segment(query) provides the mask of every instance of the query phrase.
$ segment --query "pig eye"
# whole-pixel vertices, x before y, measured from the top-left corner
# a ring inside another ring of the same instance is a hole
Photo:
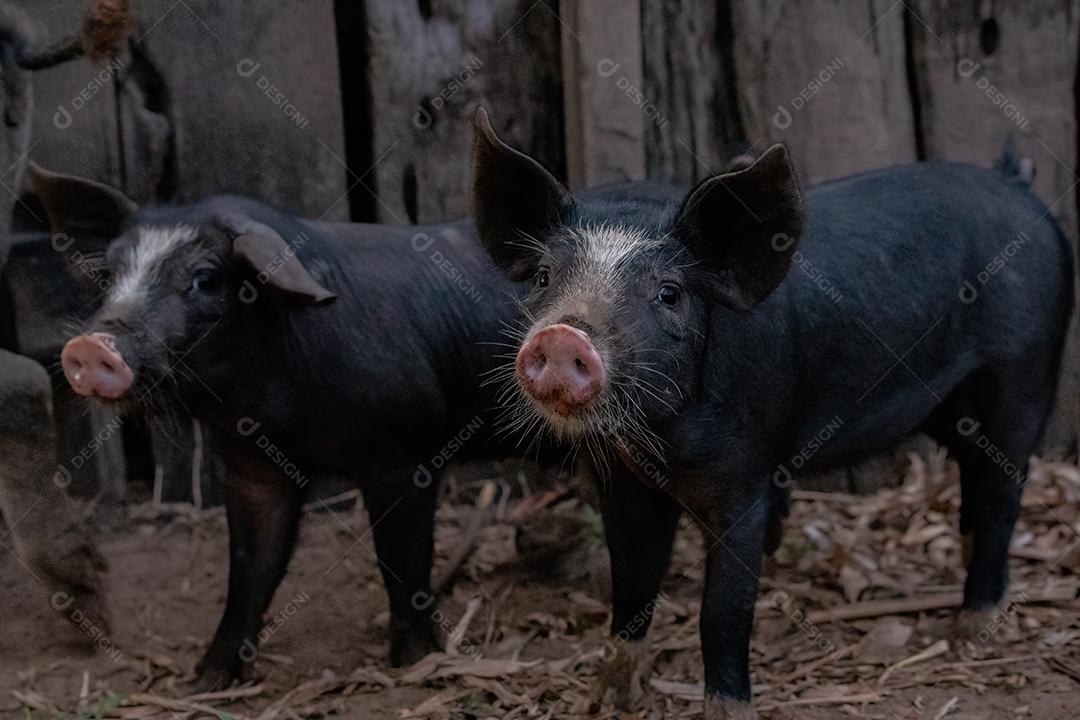
[[[537,286],[542,288],[549,286],[549,271],[545,269],[540,269],[537,273],[535,277],[535,282]]]
[[[215,270],[209,269],[203,269],[195,272],[191,284],[192,291],[207,293],[220,289],[221,283],[220,273]]]
[[[677,303],[680,297],[680,291],[677,286],[669,284],[665,284],[660,287],[656,298],[662,303],[669,306],[673,306]]]

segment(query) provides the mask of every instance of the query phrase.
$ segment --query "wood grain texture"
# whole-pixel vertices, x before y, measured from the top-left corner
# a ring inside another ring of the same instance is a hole
[[[1014,139],[1019,154],[1036,162],[1035,188],[1077,250],[1077,111],[1073,100],[1077,71],[1080,0],[1035,0],[1023,3],[975,3],[958,1],[918,0],[910,3],[913,59],[917,73],[920,120],[928,159],[963,161],[988,166],[1000,157],[1007,137]],[[1047,449],[1063,448],[1076,444],[1080,427],[1080,329],[1074,320],[1066,350],[1056,406],[1043,443]],[[1003,247],[1011,238],[1002,238]]]
[[[871,0],[862,4],[843,0],[732,0],[735,69],[738,86],[738,104],[748,140],[760,150],[779,140],[788,143],[802,180],[809,183],[916,159],[913,115],[906,75],[902,5],[892,0]]]
[[[644,97],[658,110],[645,118],[646,175],[651,179],[692,183],[723,169],[732,156],[740,151],[745,138],[737,109],[729,2],[695,2],[673,3],[662,0],[641,0],[641,23]]]
[[[34,100],[29,142],[25,149],[30,149],[29,156],[45,167],[62,172],[79,174],[115,184],[122,181],[115,106],[116,98],[112,81],[117,68],[93,64],[83,57],[53,68],[29,74]],[[86,4],[80,0],[53,0],[46,2],[31,0],[12,0],[30,20],[38,44],[54,42],[79,30]]]
[[[381,222],[396,223],[441,221],[467,213],[471,206],[472,117],[478,104],[487,107],[501,138],[537,158],[558,175],[563,175],[561,72],[559,68],[559,22],[550,0],[432,0],[428,16],[417,3],[394,0],[372,0],[367,4],[369,61],[368,74],[371,98],[373,168],[352,168],[358,178],[377,195],[376,215]]]
[[[605,183],[645,179],[645,129],[653,102],[643,94],[641,12],[638,0],[594,0],[590,2],[564,0],[560,3],[562,20],[562,62],[564,77],[563,95],[566,112],[566,148],[568,179],[572,189]]]
[[[348,218],[343,127],[332,0],[314,0],[303,3],[213,2],[209,0],[147,0],[137,6],[139,24],[135,38],[144,60],[128,79],[139,86],[130,101],[137,107],[124,116],[146,109],[166,117],[171,129],[169,156],[158,198],[187,203],[213,192],[237,192],[277,203],[305,215],[343,221]],[[128,152],[138,154],[147,143],[162,142],[159,137],[136,137],[130,124],[125,128]],[[137,106],[147,95],[157,96],[156,107]]]

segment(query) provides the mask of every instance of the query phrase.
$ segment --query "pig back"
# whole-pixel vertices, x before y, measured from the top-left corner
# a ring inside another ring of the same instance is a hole
[[[721,360],[708,363],[720,397],[770,399],[752,423],[784,438],[789,456],[814,443],[816,449],[806,468],[826,467],[888,446],[898,437],[913,431],[950,391],[980,366],[1020,364],[1062,342],[1072,302],[1071,257],[1067,242],[1045,208],[1022,182],[993,171],[962,164],[921,163],[862,174],[822,185],[805,192],[805,226],[788,275],[770,297],[749,314],[720,313],[713,321],[713,336],[727,339],[728,345],[712,351]],[[814,441],[826,430],[829,442]]]
[[[294,452],[342,467],[360,463],[357,450],[364,446],[384,456],[415,457],[418,448],[436,445],[465,426],[477,427],[467,449],[483,454],[493,423],[487,412],[496,405],[492,388],[484,385],[484,373],[499,363],[497,344],[517,317],[516,288],[496,272],[474,238],[471,221],[407,228],[381,225],[303,223],[310,241],[297,248],[297,255],[312,274],[336,293],[336,301],[319,308],[288,309],[277,320],[281,342],[280,369],[259,380],[261,399],[272,426],[295,446]]]

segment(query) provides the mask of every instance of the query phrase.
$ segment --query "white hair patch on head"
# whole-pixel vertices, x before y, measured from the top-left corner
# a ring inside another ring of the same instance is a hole
[[[150,226],[137,228],[137,241],[125,260],[124,268],[116,279],[109,296],[109,303],[132,303],[144,298],[149,287],[157,277],[162,263],[178,248],[193,241],[196,236],[195,228],[185,225],[159,227]]]
[[[641,228],[632,228],[609,224],[603,224],[575,229],[572,234],[580,244],[581,251],[576,256],[572,279],[567,285],[564,298],[587,296],[595,299],[604,298],[614,302],[626,278],[626,267],[631,260],[660,243],[659,239],[653,237]]]

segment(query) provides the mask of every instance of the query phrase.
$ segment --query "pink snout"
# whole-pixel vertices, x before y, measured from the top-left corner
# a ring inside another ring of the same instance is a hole
[[[133,372],[116,348],[114,338],[110,335],[103,333],[92,333],[75,337],[66,343],[61,354],[61,362],[66,378],[73,389],[80,395],[97,397],[107,399],[118,399],[131,389],[133,381]]]
[[[520,386],[534,399],[562,415],[569,415],[581,409],[599,394],[605,383],[605,371],[602,359],[586,334],[580,330],[565,324],[556,324],[545,327],[533,335],[520,349],[516,361],[516,371]]]

